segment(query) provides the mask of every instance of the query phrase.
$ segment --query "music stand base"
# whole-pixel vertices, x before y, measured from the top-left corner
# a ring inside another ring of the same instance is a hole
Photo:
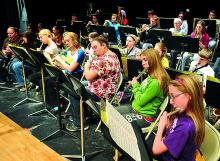
[[[41,113],[46,112],[54,118],[57,119],[57,117],[50,112],[50,111],[46,109],[46,106],[44,109],[37,111],[28,115],[28,117],[36,115]]]
[[[78,137],[74,135],[69,133],[66,131],[62,129],[59,129],[57,130],[51,134],[46,137],[40,140],[43,141],[44,141],[55,135],[60,132],[61,132],[62,135],[64,133],[75,138],[80,139]]]
[[[41,103],[41,102],[27,97],[26,98],[22,100],[14,105],[13,104],[13,108],[14,108],[19,105],[27,101],[31,101],[37,103]]]
[[[13,88],[0,86],[0,89],[7,90],[15,90]]]
[[[89,158],[98,154],[104,151],[105,150],[97,150],[99,151],[95,151],[87,154],[77,155],[61,155],[66,158],[72,159],[76,158],[74,159],[82,159],[80,160],[84,161]]]

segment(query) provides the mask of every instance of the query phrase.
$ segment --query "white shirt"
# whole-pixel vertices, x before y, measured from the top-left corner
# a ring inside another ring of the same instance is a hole
[[[203,76],[203,85],[206,86],[207,75],[208,76],[215,77],[215,73],[213,69],[212,69],[210,65],[208,65],[206,66],[201,68],[195,71],[197,73]],[[190,66],[189,71],[193,71],[197,68],[202,67],[198,65],[198,61],[192,61]]]

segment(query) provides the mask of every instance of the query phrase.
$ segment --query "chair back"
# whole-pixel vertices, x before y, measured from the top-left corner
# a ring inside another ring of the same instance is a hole
[[[116,97],[118,92],[123,80],[123,75],[124,74],[120,73],[119,77],[118,80],[119,78],[117,86],[115,93],[112,98],[110,102],[110,103],[114,103],[113,102]]]
[[[145,138],[146,141],[156,126],[158,121],[159,121],[159,120],[161,116],[165,110],[167,106],[169,101],[169,97],[167,96],[162,103],[159,108],[160,110],[160,112],[155,121],[149,126],[145,128],[142,128],[142,132],[145,133],[147,133],[147,136]]]
[[[119,79],[118,82],[118,83],[115,93],[110,101],[111,104],[114,102],[117,97],[117,94],[122,83],[123,79],[123,75],[121,72],[120,75],[118,79]],[[101,109],[100,113],[102,122],[108,127],[107,123],[106,112],[105,108],[101,108]]]
[[[220,158],[220,133],[207,121],[205,121],[205,137],[203,142],[200,147],[200,149],[206,161],[218,161]]]

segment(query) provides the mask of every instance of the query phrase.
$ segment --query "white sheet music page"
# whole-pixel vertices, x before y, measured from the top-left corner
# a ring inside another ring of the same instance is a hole
[[[127,153],[135,160],[137,161],[141,161],[141,157],[139,149],[137,142],[137,139],[132,126],[109,102],[106,102],[106,111],[109,128],[110,134],[112,138],[118,145],[120,147]]]

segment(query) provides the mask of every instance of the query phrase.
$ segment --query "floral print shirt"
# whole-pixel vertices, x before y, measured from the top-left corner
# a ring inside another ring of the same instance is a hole
[[[90,69],[91,70],[95,71],[98,75],[99,76],[95,79],[91,81],[89,81],[89,88],[91,92],[92,92],[100,98],[106,99],[109,100],[116,91],[117,86],[119,77],[121,72],[120,63],[116,54],[109,50],[106,53],[93,59]]]

